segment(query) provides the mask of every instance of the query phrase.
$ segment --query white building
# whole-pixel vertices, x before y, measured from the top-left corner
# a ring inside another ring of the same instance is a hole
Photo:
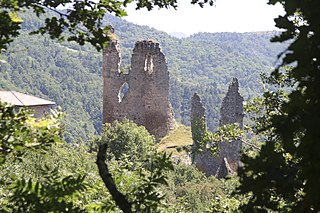
[[[34,116],[35,118],[39,118],[50,112],[50,109],[54,109],[56,105],[55,102],[50,101],[33,96],[13,91],[0,91],[0,101],[3,102],[7,103],[15,107],[16,110],[18,111],[20,108],[25,107],[34,111]]]

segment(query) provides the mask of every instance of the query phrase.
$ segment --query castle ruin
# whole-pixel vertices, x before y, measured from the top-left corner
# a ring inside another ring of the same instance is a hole
[[[227,93],[224,99],[223,99],[220,111],[220,122],[219,126],[222,126],[228,124],[238,123],[240,129],[243,129],[243,115],[244,117],[243,108],[243,103],[244,99],[239,92],[239,84],[237,78],[233,78],[233,79],[230,85]],[[228,164],[227,166],[228,170],[232,170],[233,172],[237,171],[238,166],[240,161],[242,144],[241,140],[235,140],[231,142],[221,142],[219,145],[220,158],[225,158]]]
[[[110,122],[117,120],[121,120],[126,118],[133,121],[139,125],[145,126],[148,131],[155,136],[157,140],[165,136],[170,130],[174,128],[174,117],[172,108],[169,99],[169,74],[165,57],[158,43],[151,40],[137,41],[134,48],[131,60],[131,67],[128,73],[120,72],[121,54],[119,42],[114,40],[103,50],[103,123]]]
[[[241,140],[235,140],[230,142],[217,142],[217,144],[219,151],[218,155],[212,155],[211,150],[205,150],[199,153],[196,153],[194,157],[194,163],[198,169],[204,172],[208,176],[212,175],[221,178],[236,172],[240,162],[242,144]],[[220,113],[220,122],[219,127],[227,124],[239,123],[241,130],[243,127],[243,97],[239,93],[239,86],[238,81],[235,77],[229,87],[228,91],[225,97],[222,102]],[[196,100],[198,104],[192,104],[192,111],[195,112],[199,111],[199,113],[192,113],[195,114],[204,115],[204,109],[200,101],[201,100]]]
[[[201,149],[203,148],[199,146],[201,146],[203,142],[203,138],[206,137],[207,126],[206,125],[205,108],[204,108],[200,98],[197,93],[194,93],[194,94],[191,99],[191,115],[190,119],[191,123],[191,128],[193,143],[193,150]]]

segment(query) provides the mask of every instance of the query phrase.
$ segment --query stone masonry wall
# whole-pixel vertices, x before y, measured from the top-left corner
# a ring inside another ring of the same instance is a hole
[[[220,126],[228,124],[238,123],[243,130],[243,103],[244,99],[239,93],[239,84],[237,79],[233,78],[232,82],[229,86],[228,92],[222,102],[220,113]],[[242,143],[241,140],[237,140],[230,142],[223,142],[219,144],[220,157],[226,160],[228,164],[227,166],[233,171],[237,171],[238,166],[240,162],[241,152]]]
[[[241,130],[243,127],[243,102],[244,100],[242,96],[240,95],[239,90],[239,84],[237,78],[233,78],[233,79],[230,85],[227,93],[224,99],[223,99],[220,111],[220,122],[219,126],[220,126],[227,124],[239,123]]]
[[[125,74],[120,72],[121,56],[120,46],[118,41],[112,41],[105,49],[103,53],[103,122],[111,122],[115,120],[121,120],[125,118],[133,121],[139,125],[145,126],[148,131],[155,136],[157,140],[165,136],[174,126],[174,117],[172,108],[169,101],[169,74],[165,57],[157,42],[144,40],[136,42],[131,61],[131,67],[129,73]]]
[[[193,139],[193,144],[192,148],[194,153],[193,154],[193,162],[199,170],[204,172],[206,175],[211,176],[217,176],[216,173],[218,169],[220,164],[219,165],[220,160],[219,156],[214,156],[212,155],[210,150],[207,150],[203,147],[199,147],[197,139],[202,137],[200,134],[206,131],[207,131],[205,123],[206,123],[205,118],[205,109],[203,105],[199,96],[196,93],[192,96],[191,101],[191,128]],[[204,151],[199,152],[199,148],[203,150]],[[205,119],[203,120],[201,122],[201,119]]]
[[[200,153],[197,153],[194,158],[194,163],[198,169],[204,172],[208,176],[212,175],[221,178],[226,176],[229,174],[236,172],[240,162],[242,144],[240,140],[229,142],[218,142],[219,153],[217,156],[213,156],[210,150],[206,150]],[[240,126],[240,128],[243,128],[243,99],[238,90],[239,88],[238,80],[235,77],[229,87],[228,91],[225,97],[222,102],[220,113],[220,126],[228,124],[238,123]],[[201,106],[197,108],[201,110]]]
[[[195,146],[197,142],[197,140],[202,140],[205,136],[204,134],[207,130],[205,114],[205,109],[197,93],[194,93],[194,94],[191,99],[191,119],[190,117],[191,125],[192,136],[194,143]]]

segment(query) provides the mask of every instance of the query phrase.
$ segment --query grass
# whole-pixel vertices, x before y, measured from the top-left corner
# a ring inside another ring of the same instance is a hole
[[[181,124],[176,124],[176,128],[172,131],[165,137],[161,140],[159,146],[159,150],[163,151],[164,150],[168,153],[172,153],[172,156],[181,156],[183,155],[187,153],[184,151],[179,152],[178,153],[177,148],[184,146],[192,145],[193,142],[192,137],[191,131],[191,127],[185,126]]]

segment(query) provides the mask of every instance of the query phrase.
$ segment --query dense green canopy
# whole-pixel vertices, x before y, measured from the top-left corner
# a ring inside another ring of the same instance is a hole
[[[292,41],[288,48],[283,54],[283,60],[282,65],[293,65],[292,69],[286,70],[278,68],[271,75],[267,82],[275,85],[279,90],[268,91],[264,95],[268,114],[263,117],[267,119],[259,124],[258,133],[266,133],[266,144],[262,147],[260,155],[256,159],[243,158],[245,165],[240,174],[242,184],[240,188],[242,192],[250,192],[251,196],[248,204],[243,207],[245,211],[256,211],[307,212],[318,212],[320,208],[320,166],[320,145],[319,141],[320,135],[319,127],[320,123],[320,22],[318,14],[320,4],[318,0],[303,1],[295,0],[285,1],[270,0],[269,4],[282,3],[286,13],[275,20],[278,27],[284,30],[280,35],[275,37],[272,41],[279,42]],[[282,95],[280,89],[287,89],[291,88],[288,97]]]

